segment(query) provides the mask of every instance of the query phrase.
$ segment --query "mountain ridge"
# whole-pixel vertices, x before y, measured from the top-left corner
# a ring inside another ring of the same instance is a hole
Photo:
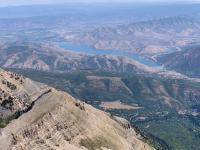
[[[73,36],[69,36],[64,37],[66,41],[78,43],[86,43],[98,49],[103,49],[107,50],[112,49],[116,49],[128,51],[138,53],[149,56],[166,52],[172,50],[177,50],[181,47],[198,40],[199,34],[200,23],[198,19],[186,17],[168,17],[160,19],[140,22],[130,24],[108,27],[101,27],[94,30],[93,31],[80,34],[74,34]],[[193,38],[191,41],[191,36]]]
[[[78,53],[73,52],[62,49],[50,44],[38,43],[37,44],[31,43],[14,43],[9,46],[2,46],[0,53],[2,57],[0,59],[0,66],[4,68],[11,68],[28,69],[32,69],[45,71],[49,71],[68,72],[76,70],[101,70],[117,72],[142,72],[153,69],[138,62],[133,60],[128,59],[124,57],[107,55],[90,55]]]
[[[40,85],[39,89],[46,89],[37,96],[38,92],[32,94],[31,100],[32,99],[36,98],[33,105],[28,108],[30,109],[22,113],[15,119],[10,121],[5,127],[0,130],[0,144],[5,150],[38,149],[47,149],[63,150],[67,148],[75,150],[86,150],[101,149],[105,150],[112,149],[119,150],[123,149],[130,150],[149,150],[154,148],[141,141],[142,138],[132,129],[127,121],[116,117],[110,118],[110,115],[95,108],[76,99],[64,92],[55,90],[55,89],[42,84],[38,84]],[[32,81],[24,78],[24,83],[19,85],[14,82],[18,88],[27,84],[31,87],[35,87],[38,83]],[[18,75],[1,70],[0,75],[7,79],[15,81],[10,75]],[[16,89],[14,89],[9,92],[14,93]]]
[[[193,44],[195,45],[191,45],[182,48],[182,51],[172,53],[164,55],[159,56],[158,55],[157,60],[167,68],[175,70],[180,73],[185,74],[192,77],[197,77],[197,79],[200,75],[199,65],[200,53],[200,46]]]

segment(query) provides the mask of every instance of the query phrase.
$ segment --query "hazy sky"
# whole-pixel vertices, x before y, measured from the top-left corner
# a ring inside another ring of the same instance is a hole
[[[161,3],[165,2],[169,3],[170,2],[193,2],[191,1],[196,2],[200,2],[200,0],[0,0],[0,6],[6,6],[21,5],[25,5],[42,4],[52,4],[61,3],[78,2],[89,3],[94,2],[92,3],[97,2],[163,2]]]

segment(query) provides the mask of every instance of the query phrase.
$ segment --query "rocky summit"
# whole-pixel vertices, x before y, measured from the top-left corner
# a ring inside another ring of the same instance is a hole
[[[0,108],[1,116],[0,145],[0,149],[9,150],[28,150],[32,149],[37,150],[148,150],[153,149],[152,147],[142,141],[142,137],[138,134],[135,131],[125,119],[112,116],[105,112],[98,110],[87,104],[71,96],[67,93],[60,91],[40,83],[35,82],[16,74],[2,70],[0,70],[0,102],[1,106]]]

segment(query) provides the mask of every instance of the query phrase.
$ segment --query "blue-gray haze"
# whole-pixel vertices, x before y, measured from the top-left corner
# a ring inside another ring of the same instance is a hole
[[[72,3],[76,2],[87,3],[105,3],[110,2],[108,3],[113,2],[126,2],[143,3],[167,3],[184,2],[189,2],[187,3],[196,2],[200,2],[200,0],[0,0],[0,6],[11,6],[22,5],[26,5],[43,4],[50,4],[67,3]]]

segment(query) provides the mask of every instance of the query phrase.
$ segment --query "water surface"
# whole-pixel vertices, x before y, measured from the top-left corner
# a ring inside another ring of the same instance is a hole
[[[59,42],[58,45],[62,48],[73,51],[81,53],[89,54],[100,55],[108,55],[121,56],[126,57],[133,60],[137,61],[145,65],[152,66],[152,67],[156,67],[161,66],[153,60],[144,56],[142,56],[139,54],[129,52],[122,50],[114,50],[116,49],[109,50],[105,50],[97,49],[91,46],[82,44],[77,44],[65,42]]]

